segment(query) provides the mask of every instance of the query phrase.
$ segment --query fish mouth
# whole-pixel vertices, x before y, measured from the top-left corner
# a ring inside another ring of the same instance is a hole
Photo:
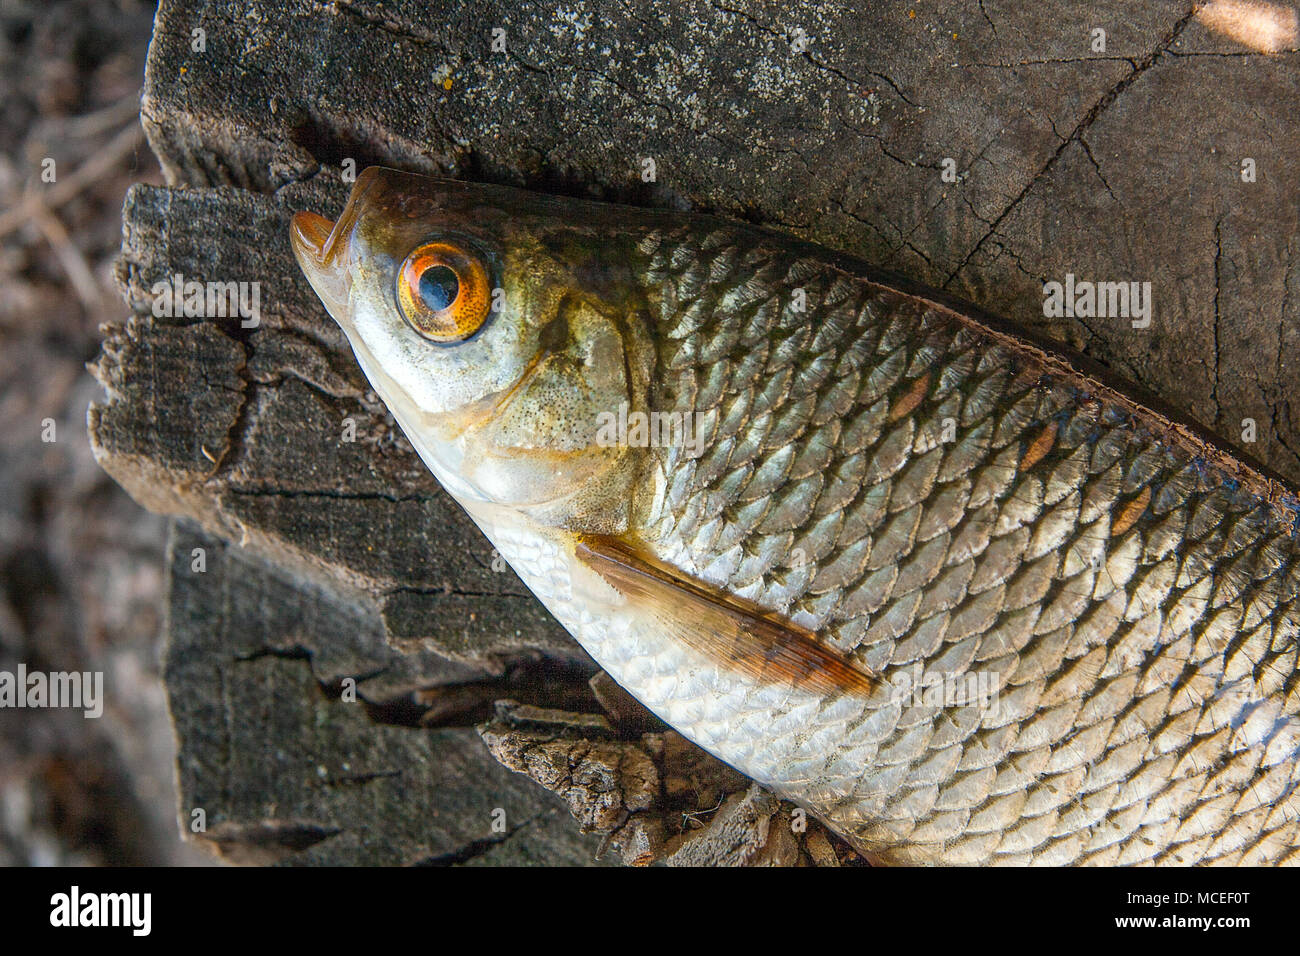
[[[292,217],[290,229],[290,245],[301,270],[331,316],[342,325],[347,317],[348,289],[349,284],[346,266],[341,266],[335,253],[338,237],[339,223],[318,214],[306,211],[297,213]]]
[[[336,221],[310,211],[294,213],[290,225],[290,245],[304,274],[335,320],[346,327],[350,287],[350,250],[354,231],[362,214],[362,207],[375,195],[382,193],[382,177],[384,170],[378,167],[369,167],[358,176],[341,213]]]
[[[309,255],[318,262],[323,263],[327,255],[327,251],[336,223],[328,218],[313,212],[303,211],[292,216],[290,233],[292,246],[299,255]]]
[[[360,217],[363,204],[382,194],[382,175],[387,171],[380,167],[368,167],[358,175],[338,219],[334,222],[324,216],[308,211],[297,212],[292,217],[290,227],[291,245],[300,262],[308,258],[319,265],[327,265],[340,258],[349,245],[349,239]]]

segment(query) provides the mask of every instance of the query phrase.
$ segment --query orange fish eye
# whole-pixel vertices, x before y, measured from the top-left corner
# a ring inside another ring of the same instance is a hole
[[[399,309],[412,328],[425,338],[441,343],[452,343],[466,340],[482,327],[490,310],[492,295],[486,266],[480,258],[462,247],[448,242],[431,242],[419,246],[407,256],[398,272],[396,294]]]

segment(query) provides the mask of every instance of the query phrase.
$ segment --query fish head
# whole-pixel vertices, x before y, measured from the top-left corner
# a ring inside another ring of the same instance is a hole
[[[486,502],[518,508],[541,508],[581,500],[585,509],[602,508],[593,493],[610,488],[626,470],[629,449],[601,438],[601,422],[624,403],[639,406],[652,368],[642,323],[632,318],[646,307],[644,293],[616,247],[625,240],[590,207],[507,188],[461,183],[372,166],[359,175],[344,210],[335,222],[310,212],[293,218],[290,241],[298,262],[326,308],[345,333],[365,375],[440,482],[462,502]]]

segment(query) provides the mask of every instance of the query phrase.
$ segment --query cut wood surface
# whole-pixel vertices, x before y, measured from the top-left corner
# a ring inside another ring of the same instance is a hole
[[[90,411],[91,439],[100,463],[147,508],[186,518],[176,540],[233,555],[229,541],[284,576],[271,602],[263,571],[184,572],[185,554],[174,554],[168,677],[182,751],[182,807],[208,806],[209,820],[228,825],[206,837],[239,859],[461,861],[498,789],[535,817],[553,862],[570,862],[588,846],[570,821],[548,815],[557,803],[521,775],[491,774],[488,755],[469,729],[398,728],[370,711],[330,711],[347,724],[338,737],[296,735],[325,709],[316,688],[381,667],[388,676],[372,704],[424,688],[475,687],[419,707],[480,714],[494,691],[517,700],[521,667],[553,664],[564,674],[549,706],[581,714],[585,682],[594,668],[436,484],[367,385],[340,334],[292,261],[288,221],[303,208],[335,216],[348,192],[346,171],[373,164],[752,220],[853,254],[1082,349],[1295,482],[1300,479],[1299,71],[1295,30],[1269,55],[1224,35],[1219,21],[1183,2],[1106,8],[1070,0],[1031,5],[735,2],[663,6],[584,0],[562,5],[163,0],[151,47],[141,117],[170,184],[136,188],[126,201],[120,278],[131,317],[109,330],[96,370],[107,394]],[[219,754],[268,747],[281,738],[329,764],[350,750],[392,754],[361,773],[463,762],[462,775],[423,777],[416,809],[334,788],[306,800],[307,784],[267,762],[223,764]],[[685,852],[656,836],[653,856],[678,862],[830,862],[815,848],[735,849],[743,821],[777,819],[777,803],[747,792],[742,780],[697,822],[719,821],[715,842]],[[1135,328],[1127,317],[1045,318],[1043,283],[1081,280],[1150,283],[1153,307],[1149,328]],[[260,323],[243,328],[237,317],[155,316],[157,283],[258,282]],[[498,758],[556,790],[591,828],[579,791],[520,763],[538,730],[498,714],[484,731]],[[293,603],[314,622],[302,651],[311,665],[271,649],[288,634],[268,602]],[[230,680],[255,682],[265,720],[231,721]],[[367,849],[352,833],[387,828],[385,850]],[[419,817],[439,808],[441,830],[420,831]],[[210,663],[194,670],[177,650],[186,647]],[[619,746],[643,747],[638,734],[615,732]],[[1286,27],[1288,7],[1258,5]]]
[[[175,528],[170,545],[171,624],[164,672],[179,744],[180,819],[184,831],[229,862],[256,864],[588,864],[596,859],[600,839],[578,834],[558,800],[495,762],[471,727],[412,728],[414,706],[403,706],[402,690],[412,681],[456,682],[466,670],[427,653],[408,655],[389,649],[374,619],[324,589],[310,588],[210,537],[184,526]],[[195,550],[203,554],[203,570],[195,571]]]

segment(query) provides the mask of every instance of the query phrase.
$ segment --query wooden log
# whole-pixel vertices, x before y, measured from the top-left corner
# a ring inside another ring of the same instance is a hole
[[[596,859],[600,840],[577,833],[558,799],[496,763],[470,727],[425,728],[395,703],[418,687],[452,684],[474,673],[467,665],[450,663],[428,651],[404,653],[387,646],[379,622],[345,597],[314,587],[184,523],[174,527],[170,542],[171,622],[164,672],[179,743],[180,822],[185,834],[235,863],[455,865],[590,864]]]

